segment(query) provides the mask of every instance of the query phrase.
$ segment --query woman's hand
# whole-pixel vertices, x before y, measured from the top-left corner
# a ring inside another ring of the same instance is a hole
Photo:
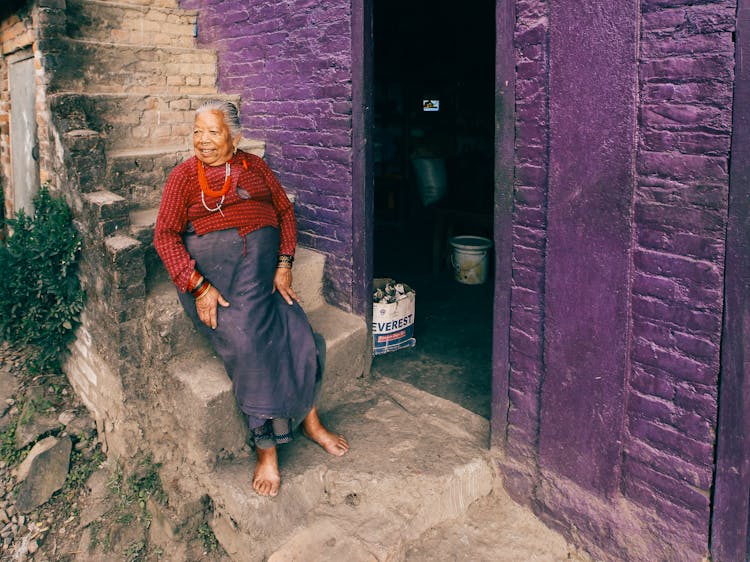
[[[195,302],[198,315],[201,321],[212,329],[216,329],[217,325],[217,315],[218,305],[225,307],[229,307],[229,302],[227,302],[215,287],[211,285],[206,293]]]
[[[293,301],[299,301],[299,298],[291,287],[292,283],[292,272],[291,268],[285,268],[279,267],[276,271],[274,279],[274,287],[272,292],[279,291],[280,294],[289,305],[293,305]]]

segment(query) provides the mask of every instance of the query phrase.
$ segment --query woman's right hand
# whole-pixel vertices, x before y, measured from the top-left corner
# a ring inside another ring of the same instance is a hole
[[[196,300],[195,304],[198,315],[202,322],[212,329],[216,329],[217,325],[217,315],[218,305],[225,307],[229,307],[229,302],[227,302],[215,287],[211,285],[206,293]]]

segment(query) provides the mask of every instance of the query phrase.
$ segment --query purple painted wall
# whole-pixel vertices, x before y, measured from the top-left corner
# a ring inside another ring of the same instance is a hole
[[[718,520],[710,530],[721,352],[725,352],[724,381],[742,388],[747,378],[747,316],[726,315],[725,340],[731,347],[721,349],[725,250],[727,257],[727,306],[748,307],[746,170],[740,157],[733,158],[731,205],[729,165],[734,77],[736,6],[735,0],[497,0],[496,181],[495,203],[496,281],[492,441],[507,489],[513,497],[534,507],[539,515],[602,560],[699,560],[709,553],[709,535],[732,547],[745,539]],[[200,8],[199,40],[220,50],[220,87],[243,96],[242,114],[249,136],[267,140],[267,159],[297,200],[302,243],[328,253],[333,300],[365,316],[371,267],[371,195],[368,176],[369,0],[339,3],[290,0],[249,5],[238,0],[183,0],[182,6]],[[725,499],[747,492],[748,479],[719,478],[726,483]],[[743,401],[735,400],[723,419],[748,415]],[[730,473],[736,458],[719,455],[718,475]],[[735,156],[748,133],[735,130]]]
[[[320,2],[309,0],[289,0],[277,2],[247,2],[240,0],[181,0],[181,8],[199,9],[198,41],[219,51],[219,87],[223,92],[241,94],[241,117],[246,136],[266,141],[266,160],[289,192],[295,194],[300,243],[327,254],[326,292],[329,299],[347,309],[363,309],[364,286],[353,287],[352,272],[355,266],[359,272],[367,272],[367,264],[354,261],[354,225],[360,232],[366,229],[360,212],[353,217],[352,100],[352,4],[348,2]],[[358,193],[361,198],[365,185],[360,172]]]
[[[505,420],[493,420],[506,487],[513,496],[532,505],[551,524],[582,541],[597,558],[613,560],[699,560],[708,553],[720,356],[734,57],[735,2],[669,0],[557,2],[517,0],[514,39],[516,59],[516,128],[509,375],[496,363],[496,387],[508,387],[509,408]],[[746,241],[736,247],[742,256],[748,252]],[[496,329],[503,329],[503,320],[496,317]]]
[[[722,348],[719,423],[712,531],[712,554],[714,562],[727,562],[746,559],[749,541],[748,530],[750,503],[750,387],[750,250],[750,153],[747,149],[750,144],[750,71],[747,54],[750,50],[750,0],[741,0],[738,4],[738,14],[736,40],[736,77],[733,108],[732,154],[730,176],[729,210],[726,259],[725,303]]]

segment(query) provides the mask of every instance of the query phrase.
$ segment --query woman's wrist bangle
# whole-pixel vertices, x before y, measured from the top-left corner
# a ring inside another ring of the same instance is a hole
[[[283,263],[279,262],[277,265],[277,269],[292,269],[292,264],[288,263]]]
[[[202,275],[200,279],[190,292],[194,295],[198,293],[207,281],[205,279]]]
[[[278,259],[277,267],[291,268],[294,260],[294,258],[292,255],[284,254],[279,254]]]
[[[197,269],[194,269],[191,274],[188,282],[187,287],[188,292],[193,292],[204,282],[204,277],[199,273]]]
[[[200,289],[193,292],[193,296],[194,296],[196,301],[200,299],[206,295],[211,287],[211,283],[205,282]]]

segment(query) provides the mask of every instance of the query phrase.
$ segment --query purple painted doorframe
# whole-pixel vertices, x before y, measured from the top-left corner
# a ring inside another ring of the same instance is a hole
[[[374,197],[372,143],[368,141],[373,138],[372,129],[373,89],[373,39],[372,0],[352,0],[352,230],[353,238],[352,242],[353,260],[352,268],[353,296],[352,308],[354,312],[365,317],[367,326],[371,326],[372,314],[373,245]]]
[[[495,167],[494,236],[495,258],[495,276],[493,338],[492,404],[490,425],[492,446],[503,449],[505,445],[509,399],[510,302],[511,298],[513,194],[515,129],[515,61],[513,43],[513,36],[515,25],[515,0],[496,0],[496,27],[495,146],[496,150]]]
[[[562,475],[597,494],[612,495],[619,487],[625,413],[625,386],[630,368],[628,339],[630,311],[631,215],[635,167],[636,90],[639,7],[638,1],[605,0],[584,3],[574,11],[567,2],[550,2],[550,153],[545,300],[545,377],[543,385],[539,451],[541,468]]]
[[[712,559],[717,562],[745,560],[748,555],[748,520],[750,488],[750,150],[750,67],[746,64],[750,50],[750,0],[739,0],[736,33],[735,87],[733,105],[733,125],[725,270],[725,303],[723,320],[717,455],[714,488],[711,540]]]

